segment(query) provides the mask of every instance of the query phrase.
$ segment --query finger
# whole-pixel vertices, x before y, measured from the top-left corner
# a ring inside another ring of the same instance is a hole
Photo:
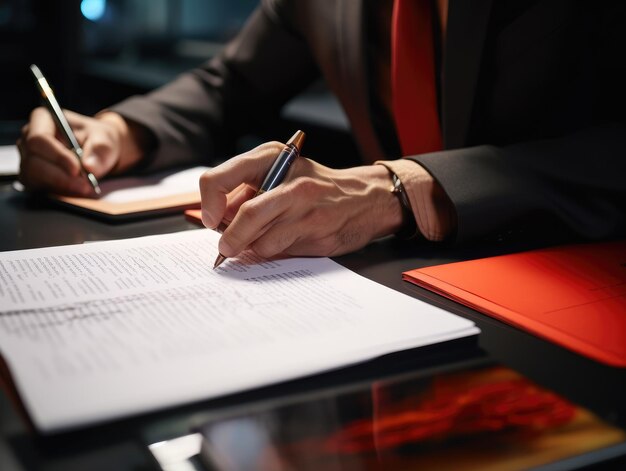
[[[255,253],[261,257],[269,259],[281,254],[286,255],[293,251],[293,246],[299,241],[303,234],[297,224],[290,220],[281,219],[281,222],[276,221],[273,225],[266,227],[263,233],[259,234],[254,242],[249,246]]]
[[[47,160],[63,170],[71,176],[77,176],[80,172],[80,166],[76,155],[70,150],[60,141],[56,137],[56,126],[49,112],[43,108],[36,108],[31,114],[31,116],[27,132],[23,139],[22,147],[27,157],[33,155]]]
[[[227,203],[225,213],[219,225],[214,229],[220,233],[223,233],[229,225],[242,204],[246,201],[254,197],[256,190],[248,185],[244,183],[231,192],[227,196]]]
[[[51,190],[63,194],[86,196],[91,194],[92,190],[86,179],[82,175],[78,177],[72,177],[53,163],[37,156],[32,156],[25,160],[22,160],[21,164],[19,180],[28,190]]]
[[[113,148],[110,142],[103,133],[95,132],[89,136],[84,143],[84,154],[83,164],[85,168],[99,178],[109,173],[114,165],[115,161],[113,154]]]
[[[287,212],[291,211],[295,214],[299,214],[302,201],[294,197],[289,186],[283,186],[263,194],[242,204],[229,226],[224,232],[219,244],[220,253],[228,257],[234,257],[242,251],[253,244],[276,224],[289,217]],[[273,254],[264,253],[265,257]]]
[[[291,256],[330,256],[345,253],[358,246],[352,247],[354,243],[359,241],[353,237],[346,237],[347,231],[341,218],[331,218],[334,229],[329,230],[329,215],[326,210],[316,205],[301,204],[297,207],[293,205],[262,232],[249,247],[260,256],[266,258],[271,258]]]
[[[276,142],[264,144],[244,154],[238,156],[204,173],[200,179],[200,185],[203,223],[208,227],[215,228],[220,223],[224,216],[227,203],[227,195],[243,183],[247,183],[254,188],[258,188],[263,179],[274,160],[283,148],[282,144]]]
[[[68,122],[72,128],[74,132],[82,132],[86,127],[89,121],[89,119],[84,115],[75,112],[70,110],[64,109],[63,112]]]
[[[75,137],[80,144],[80,145],[84,147],[84,144],[88,136],[88,133],[86,129],[81,129],[79,130],[73,129]]]
[[[227,195],[227,203],[225,212],[222,220],[231,223],[239,209],[242,204],[255,196],[257,190],[245,183],[243,183],[238,187]]]

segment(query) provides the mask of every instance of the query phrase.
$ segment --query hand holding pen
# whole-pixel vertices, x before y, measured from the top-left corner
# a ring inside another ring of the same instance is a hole
[[[96,195],[101,195],[101,190],[99,184],[95,176],[84,167],[83,162],[83,150],[67,120],[50,86],[38,67],[33,64],[30,68],[42,97],[45,104],[59,130],[66,140],[66,144],[75,154],[80,166],[82,172],[85,176],[92,187]]]
[[[388,171],[383,165],[368,165],[342,169],[334,169],[302,156],[293,159],[286,179],[272,190],[263,192],[257,196],[257,188],[263,188],[263,182],[271,181],[272,167],[276,170],[277,155],[284,150],[284,144],[269,142],[227,161],[203,174],[200,180],[203,222],[206,227],[215,228],[226,225],[219,243],[218,265],[222,257],[234,257],[247,249],[264,258],[276,258],[294,256],[333,256],[355,251],[377,238],[393,234],[403,225],[403,213],[397,197],[391,192],[392,182]],[[331,145],[328,152],[334,151]]]
[[[41,72],[35,67],[31,70],[37,78],[36,82],[44,97],[45,107],[39,107],[33,110],[27,124],[23,127],[17,143],[21,158],[19,180],[28,190],[49,192],[66,195],[95,196],[97,191],[93,185],[99,178],[112,173],[121,173],[131,168],[139,162],[144,154],[144,145],[149,145],[149,133],[138,124],[129,122],[118,114],[110,111],[102,111],[93,117],[66,110],[61,111],[53,93],[48,93],[49,87],[45,79],[41,80]],[[82,159],[77,158],[82,152]]]
[[[285,178],[289,169],[294,161],[299,156],[305,137],[305,133],[299,130],[291,137],[279,154],[256,193],[255,197],[260,195],[277,187]],[[225,261],[226,257],[220,252],[218,255],[213,268],[215,269]]]

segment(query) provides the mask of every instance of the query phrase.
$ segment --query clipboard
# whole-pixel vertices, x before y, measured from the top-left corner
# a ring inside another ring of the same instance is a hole
[[[51,201],[71,210],[110,222],[122,222],[129,220],[181,212],[187,209],[200,207],[201,200],[198,182],[200,175],[209,168],[201,166],[185,169],[176,169],[144,176],[129,176],[101,181],[102,195],[99,199],[91,198],[56,195],[48,195]]]
[[[507,255],[416,269],[403,273],[403,279],[488,315],[600,362],[616,367],[626,368],[626,241],[607,242],[561,246]]]

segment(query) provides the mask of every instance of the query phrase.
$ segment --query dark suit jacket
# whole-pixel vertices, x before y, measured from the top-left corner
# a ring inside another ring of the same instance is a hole
[[[439,181],[455,206],[458,221],[457,240],[463,241],[547,221],[593,239],[626,234],[626,3],[620,0],[597,2],[566,0],[450,0],[446,42],[443,48],[440,109],[445,151],[409,157],[423,165]],[[157,139],[158,148],[151,157],[155,166],[196,161],[201,157],[219,155],[227,142],[278,112],[283,104],[321,75],[344,107],[365,162],[399,158],[382,151],[393,147],[372,123],[371,97],[377,95],[368,77],[363,0],[264,0],[240,34],[214,59],[145,97],[133,97],[112,109],[149,128]]]

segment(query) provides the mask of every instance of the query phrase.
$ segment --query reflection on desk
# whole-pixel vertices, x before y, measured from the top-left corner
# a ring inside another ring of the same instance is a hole
[[[425,469],[448,470],[526,469],[557,462],[581,465],[591,462],[594,454],[614,455],[626,450],[626,432],[606,423],[590,412],[537,385],[510,369],[500,366],[482,366],[427,376],[411,375],[391,380],[375,381],[351,392],[328,395],[267,407],[215,419],[200,426],[193,435],[151,445],[150,449],[165,471],[185,462],[200,469],[237,471],[250,470],[284,471],[289,470],[358,470]]]

